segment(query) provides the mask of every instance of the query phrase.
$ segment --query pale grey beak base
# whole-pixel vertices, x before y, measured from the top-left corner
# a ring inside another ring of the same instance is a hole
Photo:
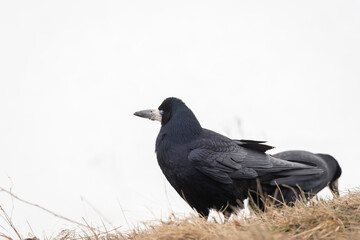
[[[330,183],[329,186],[330,189],[335,196],[339,196],[339,192],[338,181],[340,179],[336,179],[336,180]]]
[[[157,109],[147,109],[149,110],[144,110],[136,112],[133,114],[136,116],[144,118],[149,118],[147,119],[159,121],[161,122],[162,117],[159,110]]]

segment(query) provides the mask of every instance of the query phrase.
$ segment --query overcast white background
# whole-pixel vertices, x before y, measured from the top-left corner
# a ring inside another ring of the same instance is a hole
[[[203,126],[234,138],[265,140],[277,147],[269,153],[285,150],[298,149],[332,154],[344,168],[340,184],[341,191],[359,186],[360,78],[360,1],[142,1],[0,1],[0,186],[25,199],[80,222],[84,218],[93,226],[111,223],[115,226],[132,227],[142,221],[168,216],[170,209],[181,215],[192,211],[167,183],[158,166],[154,152],[155,140],[160,127],[159,122],[152,122],[132,116],[135,111],[159,106],[165,97],[174,96],[181,98],[194,112]],[[40,210],[13,199],[4,192],[0,192],[0,204],[9,215],[24,237],[30,231],[29,224],[38,237],[51,235],[73,226]],[[0,218],[0,232],[14,236],[4,219]]]

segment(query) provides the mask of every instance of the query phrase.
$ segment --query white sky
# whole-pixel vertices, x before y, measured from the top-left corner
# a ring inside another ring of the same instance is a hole
[[[101,216],[93,210],[93,206],[115,226],[128,226],[123,215],[132,227],[140,221],[166,217],[171,209],[177,213],[188,213],[192,211],[167,183],[158,166],[154,152],[155,139],[160,127],[158,123],[134,117],[133,112],[144,109],[158,107],[164,98],[171,96],[182,98],[197,116],[203,126],[231,137],[264,140],[277,147],[272,152],[294,149],[300,149],[331,154],[338,159],[343,169],[343,175],[340,182],[342,191],[359,185],[358,156],[360,110],[360,1],[151,1],[0,1],[0,185],[23,198],[77,221],[82,221],[82,217],[95,226],[101,224]],[[11,199],[6,193],[0,191],[0,203],[24,236],[31,231],[28,222],[36,234],[49,236],[71,225],[42,211]],[[0,218],[0,232],[13,235],[4,219]]]

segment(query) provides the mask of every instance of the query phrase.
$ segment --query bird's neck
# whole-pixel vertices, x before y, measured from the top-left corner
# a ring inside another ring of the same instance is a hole
[[[176,115],[173,116],[171,120],[164,127],[163,125],[158,136],[166,139],[167,142],[177,144],[183,144],[191,141],[198,136],[199,136],[202,131],[202,128],[199,122],[191,111],[182,111],[184,112],[179,111]]]

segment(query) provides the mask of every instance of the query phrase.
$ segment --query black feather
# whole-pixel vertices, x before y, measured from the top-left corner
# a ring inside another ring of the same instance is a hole
[[[264,152],[264,153],[269,150],[275,148],[272,146],[270,146],[263,143],[266,143],[266,141],[260,141],[250,140],[246,140],[240,139],[242,140],[234,140],[234,142],[240,146],[250,149],[262,152]]]

